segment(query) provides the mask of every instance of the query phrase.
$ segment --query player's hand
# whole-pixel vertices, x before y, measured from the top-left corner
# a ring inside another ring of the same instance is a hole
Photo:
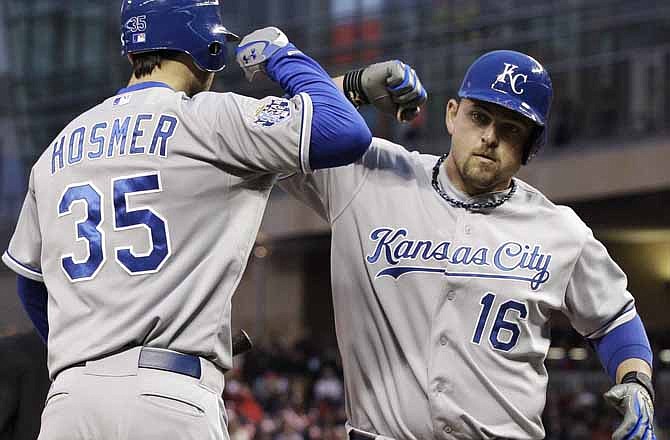
[[[245,36],[241,41],[236,51],[236,60],[244,72],[245,76],[250,83],[259,73],[264,74],[267,61],[279,50],[289,44],[287,36],[279,29],[275,27],[267,27],[255,31]]]
[[[614,440],[629,439],[633,440],[638,439],[656,439],[653,428],[653,422],[654,408],[652,400],[645,388],[639,384],[635,383],[624,383],[613,386],[604,396],[605,400],[617,409],[623,416],[622,422],[613,434],[612,439]]]
[[[373,104],[380,112],[392,115],[400,122],[407,122],[412,120],[419,114],[421,106],[427,101],[428,95],[414,69],[399,60],[394,60],[373,64],[363,69],[347,72],[344,77],[344,92],[354,105]]]

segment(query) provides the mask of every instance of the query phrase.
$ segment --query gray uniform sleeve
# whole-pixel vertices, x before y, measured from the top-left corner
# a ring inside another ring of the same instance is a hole
[[[361,159],[354,163],[346,166],[317,170],[309,175],[295,174],[279,181],[279,186],[287,192],[305,203],[313,209],[325,220],[331,224],[338,218],[355,197],[364,183],[370,170],[378,155],[376,138]]]
[[[574,267],[567,289],[564,311],[577,331],[584,336],[590,338],[599,338],[618,326],[634,318],[636,313],[633,296],[627,289],[627,279],[625,274],[609,255],[606,249],[593,235],[589,228],[581,253]]]
[[[191,100],[193,122],[201,127],[200,135],[204,137],[203,144],[211,149],[217,161],[240,170],[258,173],[286,173],[299,172],[303,174],[310,173],[309,157],[312,117],[312,104],[309,95],[302,93],[289,100],[276,97],[267,97],[260,100],[232,93],[200,93]]]
[[[34,182],[33,173],[31,172],[29,183],[29,187],[17,224],[16,228],[8,248],[3,255],[2,260],[7,266],[18,274],[36,281],[43,282],[43,278],[41,268],[41,256],[42,240],[39,225],[36,201],[34,191]]]

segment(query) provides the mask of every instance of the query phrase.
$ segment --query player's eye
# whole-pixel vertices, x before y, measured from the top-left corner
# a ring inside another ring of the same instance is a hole
[[[514,137],[520,137],[524,136],[526,132],[524,128],[516,124],[507,124],[504,129],[505,129],[505,132]]]
[[[516,124],[504,124],[501,128],[501,135],[505,138],[512,142],[516,143],[523,142],[527,134],[527,130],[523,127]]]
[[[512,124],[508,124],[505,128],[506,132],[512,135],[516,136],[521,134],[521,128],[517,126]]]
[[[478,125],[485,125],[489,123],[490,121],[490,117],[489,119],[487,115],[476,110],[475,110],[471,112],[471,118],[474,123]]]

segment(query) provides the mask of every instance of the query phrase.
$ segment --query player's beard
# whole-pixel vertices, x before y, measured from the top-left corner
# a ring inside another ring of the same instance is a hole
[[[461,177],[470,195],[475,195],[494,191],[504,189],[504,184],[507,179],[502,176],[500,166],[498,162],[488,161],[480,157],[471,154],[466,160],[461,169]]]

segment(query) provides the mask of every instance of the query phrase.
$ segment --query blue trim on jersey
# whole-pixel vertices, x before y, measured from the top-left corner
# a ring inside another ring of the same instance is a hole
[[[597,335],[603,330],[610,326],[613,322],[626,313],[627,313],[635,308],[635,303],[634,299],[630,299],[622,308],[622,309],[615,314],[612,318],[602,325],[597,329],[585,336],[590,339],[593,335]]]
[[[330,77],[319,64],[295,48],[291,43],[273,54],[266,66],[267,74],[279,84],[289,95],[294,96],[302,92],[309,94],[313,105],[313,111],[309,160],[311,170],[345,165],[357,161],[367,150],[372,140],[372,136],[363,118],[335,85]]]
[[[591,341],[600,359],[602,364],[613,381],[616,379],[616,371],[619,365],[624,361],[631,358],[636,358],[644,360],[652,367],[653,362],[653,356],[648,338],[643,323],[637,314],[633,319],[617,327],[601,338]]]
[[[48,336],[49,329],[48,325],[47,306],[48,293],[44,283],[38,282],[17,274],[17,292],[25,310],[42,340],[46,343]]]
[[[136,91],[151,88],[167,88],[173,90],[170,86],[162,82],[152,81],[145,81],[147,82],[138,83],[121,89],[117,91],[117,95]]]
[[[396,279],[405,274],[414,272],[427,273],[440,273],[447,277],[464,277],[508,280],[525,281],[530,283],[532,290],[537,290],[542,283],[542,281],[532,277],[528,277],[509,275],[504,275],[480,273],[449,272],[445,269],[428,267],[408,266],[398,266],[394,267],[389,267],[382,270],[376,274],[376,278],[383,276],[390,276]]]
[[[43,275],[41,271],[41,270],[26,265],[22,263],[10,254],[8,250],[5,253],[13,262],[29,272],[32,272],[41,276]]]
[[[300,162],[301,170],[303,174],[307,174],[305,167],[305,163],[303,161],[303,155],[305,154],[303,146],[304,142],[303,141],[303,137],[305,133],[305,104],[306,106],[305,99],[302,97],[305,96],[300,94],[298,95],[302,103],[303,112],[303,116],[301,119],[299,139],[299,155],[298,155]]]
[[[405,267],[401,266],[393,267],[386,268],[377,273],[376,278],[383,276],[390,276],[396,279],[403,275],[407,273],[415,272],[432,273],[446,273],[445,269],[439,268],[422,267],[408,266]]]

